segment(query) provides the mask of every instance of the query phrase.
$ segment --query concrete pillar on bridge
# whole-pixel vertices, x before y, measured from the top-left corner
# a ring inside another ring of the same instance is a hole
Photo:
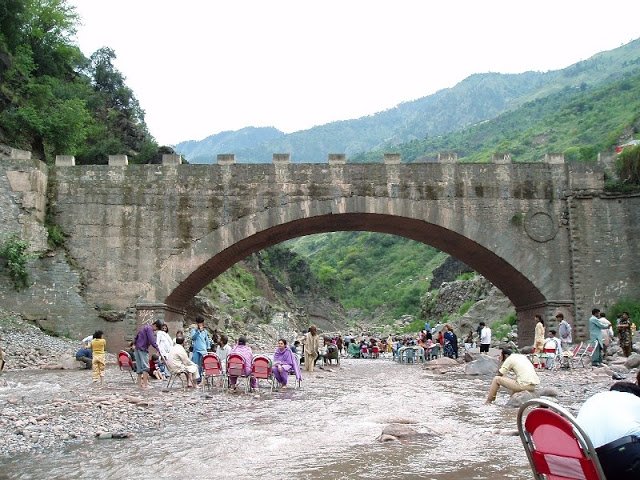
[[[127,340],[132,341],[138,328],[144,324],[151,324],[157,320],[161,320],[169,326],[169,333],[173,338],[178,330],[183,330],[184,320],[186,312],[183,310],[175,308],[163,303],[139,303],[135,305],[135,323],[126,326],[128,331],[124,335]]]
[[[438,163],[457,163],[458,160],[457,153],[453,152],[440,152],[442,153],[438,153],[437,160]]]
[[[75,166],[75,157],[71,155],[56,155],[55,161],[55,165],[56,167]]]
[[[384,164],[389,165],[399,165],[401,162],[401,155],[398,153],[385,153],[383,159]]]
[[[548,164],[563,164],[565,163],[564,154],[560,153],[549,153],[544,155],[544,162]]]
[[[216,159],[218,165],[231,165],[236,163],[235,156],[234,154],[218,154]]]
[[[163,154],[162,157],[162,165],[178,165],[182,164],[182,156],[178,154]]]
[[[108,165],[111,166],[127,166],[128,164],[128,156],[126,155],[109,155],[108,158]]]
[[[492,163],[497,164],[508,164],[512,163],[511,153],[496,153],[492,155]]]
[[[341,165],[346,164],[346,158],[345,154],[330,153],[329,155],[328,153],[328,164],[331,165]]]
[[[274,153],[273,156],[272,160],[274,164],[289,164],[290,162],[290,154],[286,153]]]

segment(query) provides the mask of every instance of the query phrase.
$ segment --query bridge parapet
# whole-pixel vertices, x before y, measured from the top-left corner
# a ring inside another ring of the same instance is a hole
[[[453,152],[440,152],[442,153],[438,153],[437,159],[438,163],[457,163],[458,159],[457,153]]]
[[[512,158],[510,153],[496,153],[492,155],[492,163],[497,164],[508,164],[512,163]]]
[[[165,165],[178,165],[182,164],[182,156],[178,154],[163,154],[162,157],[162,164]]]
[[[55,166],[58,167],[75,166],[75,156],[71,155],[56,155],[55,162]]]
[[[328,164],[331,165],[339,165],[346,164],[346,158],[345,154],[330,153],[329,155],[328,153]]]
[[[108,162],[109,166],[127,166],[128,164],[128,156],[126,155],[109,155],[108,158]]]
[[[290,162],[290,154],[288,153],[274,153],[272,158],[272,162],[275,164],[289,164]]]
[[[545,154],[543,161],[548,164],[564,164],[565,162],[564,154],[558,153],[548,153],[550,154]]]
[[[398,153],[385,153],[383,159],[384,164],[391,165],[399,165],[401,162],[401,155]]]
[[[217,164],[220,165],[232,165],[236,163],[235,156],[234,154],[218,154],[217,157]]]

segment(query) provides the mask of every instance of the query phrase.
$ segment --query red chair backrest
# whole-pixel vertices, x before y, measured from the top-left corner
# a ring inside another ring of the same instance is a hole
[[[582,341],[581,343],[576,345],[572,350],[573,357],[574,356],[576,356],[582,347],[583,345]]]
[[[237,353],[233,353],[228,355],[227,360],[227,374],[230,376],[240,376],[244,375],[245,366],[245,362],[243,357]]]
[[[120,351],[118,354],[118,364],[121,370],[125,370],[134,368],[133,367],[132,360],[129,354],[125,351]]]
[[[375,353],[376,354],[380,352],[380,351],[379,347],[375,346],[373,346],[372,349],[372,353]]]
[[[544,353],[555,353],[556,351],[556,349],[554,348],[544,348]]]
[[[203,365],[204,371],[206,376],[211,376],[220,375],[222,372],[222,368],[221,363],[219,358],[216,354],[212,353],[207,353],[203,358]]]
[[[262,356],[257,356],[253,359],[252,366],[252,375],[257,379],[266,379],[270,378],[271,374],[271,361],[268,357]]]
[[[550,479],[565,479],[598,480],[599,478],[596,468],[592,460],[585,455],[577,439],[572,424],[567,420],[557,413],[547,408],[536,408],[529,413],[524,424],[525,431],[531,436],[534,445],[532,455],[536,470]]]

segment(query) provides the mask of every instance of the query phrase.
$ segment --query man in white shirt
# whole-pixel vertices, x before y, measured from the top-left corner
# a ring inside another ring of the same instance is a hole
[[[581,428],[586,432],[596,450],[607,479],[623,480],[640,479],[640,386],[629,382],[618,382],[612,386],[610,391],[600,392],[587,399],[580,409],[576,419]]]
[[[485,322],[480,322],[480,326],[482,327],[480,334],[480,353],[488,353],[490,348],[491,340],[491,335],[492,333],[490,327],[486,326]]]
[[[512,353],[510,349],[502,349],[501,356],[502,364],[493,380],[488,393],[487,399],[485,403],[489,404],[495,401],[500,386],[503,386],[512,391],[512,395],[517,392],[524,391],[534,391],[536,386],[541,382],[531,362],[525,355]],[[515,375],[515,379],[510,378],[505,376],[512,371]]]

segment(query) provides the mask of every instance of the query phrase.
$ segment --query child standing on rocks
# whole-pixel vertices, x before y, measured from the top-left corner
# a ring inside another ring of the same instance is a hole
[[[99,330],[94,333],[91,343],[91,347],[93,355],[92,365],[93,369],[93,382],[97,383],[99,382],[102,387],[105,373],[106,340],[102,338],[103,336],[103,332]]]

